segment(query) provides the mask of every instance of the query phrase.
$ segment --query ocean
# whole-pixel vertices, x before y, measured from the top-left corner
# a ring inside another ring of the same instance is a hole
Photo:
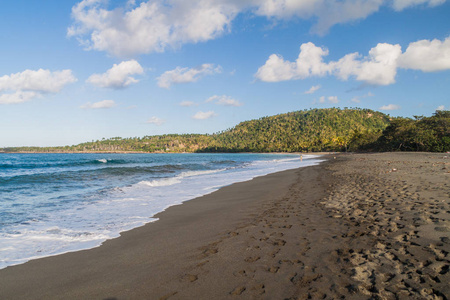
[[[212,192],[222,187],[237,182],[247,181],[255,177],[284,170],[317,164],[321,161],[319,156],[304,155],[302,161],[299,155],[265,154],[0,154],[0,269],[12,265],[23,263],[32,259],[96,247],[106,240],[117,237],[120,233],[156,220],[153,216],[169,207]]]

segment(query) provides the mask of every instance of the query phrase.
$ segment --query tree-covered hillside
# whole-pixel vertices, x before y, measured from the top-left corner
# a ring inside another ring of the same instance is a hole
[[[331,108],[329,109],[314,109],[281,114],[243,122],[231,129],[211,135],[203,134],[176,134],[127,138],[119,137],[88,142],[72,146],[56,147],[31,147],[5,148],[2,152],[159,152],[177,153],[184,152],[302,152],[325,151],[432,151],[450,151],[450,111],[437,111],[432,117],[400,118],[391,119],[385,114],[367,109],[345,109]]]
[[[280,152],[323,151],[331,150],[335,151],[346,149],[355,131],[370,133],[381,132],[389,123],[389,119],[385,114],[367,109],[345,109],[332,108],[328,109],[316,109],[299,111],[243,122],[232,129],[214,136],[212,144],[202,151],[209,152],[213,151],[226,152]]]
[[[184,152],[195,152],[202,148],[207,147],[211,141],[211,135],[193,134],[185,134],[181,135],[173,134],[168,135],[150,136],[126,138],[117,137],[82,143],[77,145],[60,147],[28,147],[4,148],[5,152],[57,152],[61,153],[68,152],[159,152],[171,152],[175,153]]]
[[[58,147],[24,147],[3,149],[8,152],[119,152],[126,151],[149,152],[266,152],[286,152],[309,151],[336,150],[345,149],[355,131],[373,133],[380,132],[387,126],[389,121],[387,116],[381,113],[366,109],[318,109],[299,111],[243,122],[231,129],[223,132],[211,135],[193,134],[177,135],[177,134],[128,138],[122,138],[118,137],[88,142],[72,146]]]
[[[374,150],[381,151],[415,151],[438,152],[443,152],[450,151],[450,111],[436,111],[431,117],[415,116],[415,119],[403,118],[397,118],[393,119],[378,140],[374,144],[370,145]]]

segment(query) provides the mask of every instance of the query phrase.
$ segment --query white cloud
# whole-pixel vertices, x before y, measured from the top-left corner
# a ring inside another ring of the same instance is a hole
[[[397,60],[401,53],[401,49],[400,45],[393,45],[385,43],[379,43],[378,45],[370,50],[368,56],[362,59],[358,59],[360,54],[355,53],[349,54],[345,56],[336,63],[333,62],[336,75],[339,79],[347,80],[349,76],[355,76],[356,79],[374,85],[387,85],[395,83],[395,78],[397,71]]]
[[[206,100],[205,102],[211,102],[215,101],[215,102],[217,105],[232,106],[238,107],[243,105],[242,103],[237,100],[236,100],[229,96],[223,95],[222,96],[214,95]]]
[[[53,71],[41,69],[37,70],[27,70],[17,73],[0,77],[0,104],[6,104],[19,103],[31,100],[44,94],[60,92],[64,86],[77,81],[71,70]]]
[[[446,0],[394,0],[392,5],[395,10],[400,11],[406,8],[410,7],[424,4],[428,4],[429,7],[434,7],[441,4],[445,3]]]
[[[439,111],[445,110],[445,106],[443,105],[439,105],[441,106],[438,106],[436,110],[441,110]]]
[[[339,100],[337,96],[332,96],[324,97],[326,96],[322,96],[317,100],[316,98],[313,102],[313,104],[316,104],[317,102],[322,104],[326,103],[330,103],[334,104],[339,103]]]
[[[12,104],[25,102],[39,96],[39,94],[35,92],[31,91],[25,92],[21,91],[17,91],[13,93],[10,93],[0,94],[0,104]]]
[[[130,56],[142,53],[161,52],[168,47],[176,47],[182,44],[202,42],[215,38],[228,31],[228,26],[239,11],[239,4],[228,1],[193,1],[175,0],[167,1],[163,0],[145,1],[133,6],[133,2],[128,2],[128,7],[109,10],[104,8],[106,1],[98,0],[85,0],[80,2],[72,8],[72,17],[75,23],[69,28],[67,33],[69,37],[76,36],[86,48],[102,51],[106,51],[117,56]]]
[[[306,94],[312,94],[321,88],[321,86],[319,85],[315,85],[317,86],[312,86],[309,90],[304,93]]]
[[[385,105],[380,107],[379,109],[382,110],[397,110],[401,108],[399,105],[391,104],[387,105]]]
[[[219,66],[216,67],[212,64],[204,64],[196,68],[185,68],[177,67],[176,69],[164,72],[162,75],[157,78],[158,82],[158,86],[162,88],[170,88],[171,85],[176,84],[184,83],[195,82],[201,77],[206,75],[210,75],[216,73],[221,73],[221,67]]]
[[[399,66],[406,69],[411,69],[420,70],[424,72],[429,72],[440,71],[450,69],[450,37],[447,37],[443,42],[439,40],[435,39],[431,41],[427,40],[421,40],[416,42],[410,43],[406,50],[399,59]]]
[[[334,0],[330,1],[324,0],[313,1],[316,6],[312,16],[317,18],[317,23],[313,26],[311,31],[320,35],[327,33],[330,28],[337,24],[342,24],[353,21],[363,19],[372,14],[378,11],[384,2],[383,0],[370,0],[362,1],[354,0],[338,1]],[[291,0],[285,0],[286,2]]]
[[[281,55],[272,54],[263,66],[259,68],[255,76],[259,80],[267,82],[276,82],[289,80],[296,79],[300,78],[296,78],[295,69],[296,63],[286,62]]]
[[[357,96],[351,99],[350,101],[355,103],[359,103],[361,102],[361,98],[364,98],[376,96],[371,92],[368,92],[368,93],[362,96]]]
[[[274,54],[270,55],[265,64],[259,68],[255,75],[257,79],[267,82],[274,82],[290,80],[303,79],[315,76],[324,76],[329,74],[333,75],[342,80],[347,80],[351,77],[371,85],[389,85],[395,83],[395,78],[399,67],[406,69],[416,69],[428,72],[446,70],[450,69],[450,36],[442,42],[438,40],[429,41],[427,40],[418,41],[410,44],[406,51],[402,54],[401,46],[384,43],[380,43],[369,51],[368,56],[364,57],[358,53],[351,53],[346,55],[337,61],[332,61],[327,63],[323,61],[323,57],[328,55],[328,49],[317,47],[312,42],[302,44],[300,48],[300,54],[295,62],[286,61],[281,56]]]
[[[210,111],[206,112],[199,111],[191,118],[195,119],[200,120],[208,119],[217,115],[214,111]]]
[[[335,74],[339,79],[346,80],[351,76],[355,76],[357,80],[364,81],[370,84],[379,85],[387,85],[395,82],[395,78],[397,66],[396,61],[401,53],[401,49],[399,45],[379,44],[374,48],[369,51],[369,56],[363,58],[357,53],[348,54],[336,62],[324,63],[322,58],[328,54],[328,50],[314,45],[310,42],[301,45],[299,55],[296,62],[292,62],[286,61],[280,56],[272,54],[263,66],[259,68],[255,76],[258,80],[269,82],[273,82],[289,80],[302,79],[314,76],[324,76],[328,74]]]
[[[377,12],[384,2],[383,0],[368,0],[364,1],[352,0],[341,1],[331,0],[305,0],[301,1],[291,0],[265,0],[261,1],[253,1],[258,4],[256,14],[277,19],[291,19],[295,17],[306,19],[316,19],[317,23],[312,27],[312,32],[320,34],[326,33],[332,26],[357,20],[366,18],[370,14]]]
[[[336,96],[330,96],[329,95],[328,100],[330,103],[334,103],[335,104],[339,102],[338,97]]]
[[[166,122],[166,121],[155,116],[151,117],[148,121],[147,119],[146,123],[153,124],[157,126],[160,126]]]
[[[328,55],[328,49],[317,47],[313,43],[309,42],[301,45],[299,55],[296,61],[294,62],[285,61],[280,55],[272,54],[263,66],[259,68],[255,76],[259,80],[267,82],[275,82],[288,80],[301,79],[313,76],[323,76],[329,73],[332,69],[329,65],[323,62],[323,56]]]
[[[32,70],[26,70],[22,72],[0,77],[0,92],[8,90],[25,91],[32,91],[46,93],[58,93],[64,86],[77,80],[73,75],[71,70],[65,70],[53,72],[49,70],[40,69],[36,71]]]
[[[105,109],[110,108],[116,106],[116,105],[115,101],[111,100],[105,100],[101,101],[93,103],[89,102],[81,106],[80,107],[80,108],[85,109]]]
[[[198,105],[198,104],[191,101],[183,101],[178,105],[185,107],[199,106]]]
[[[67,29],[67,36],[76,38],[88,50],[105,51],[116,56],[127,57],[145,53],[162,52],[169,48],[176,48],[187,43],[196,43],[211,40],[231,31],[231,23],[240,14],[252,14],[264,17],[270,20],[285,20],[300,19],[317,21],[311,30],[316,33],[324,35],[332,26],[362,19],[376,12],[383,6],[388,6],[392,2],[381,0],[234,0],[195,1],[175,0],[127,1],[126,5],[112,10],[107,9],[108,0],[84,0],[73,6],[72,13],[73,24]],[[441,4],[446,0],[394,0],[393,7],[397,10],[416,5],[425,3],[432,7]]]
[[[108,70],[102,74],[94,74],[90,76],[86,81],[98,87],[106,88],[110,88],[119,89],[124,88],[139,81],[130,75],[143,74],[144,72],[142,66],[135,60],[130,60],[128,61],[124,61],[119,64],[114,64],[113,67]]]
[[[215,103],[219,105],[232,106],[238,107],[243,105],[242,103],[237,100],[231,98],[227,96],[223,96]]]

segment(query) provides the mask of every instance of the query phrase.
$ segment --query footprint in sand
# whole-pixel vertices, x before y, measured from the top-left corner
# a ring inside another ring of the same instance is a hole
[[[257,295],[261,295],[265,293],[265,288],[266,288],[264,284],[262,283],[260,284],[258,284],[252,287],[251,290],[257,294]]]
[[[248,276],[246,270],[241,270],[232,274],[235,276],[238,277],[244,277]]]
[[[241,295],[246,289],[246,287],[240,286],[242,287],[237,287],[231,292],[229,293],[232,295]]]
[[[286,243],[286,241],[281,239],[277,239],[271,243],[273,244],[271,245],[278,246],[284,246]]]
[[[272,258],[276,258],[274,257],[279,253],[281,249],[279,248],[275,250],[270,253],[270,255]]]
[[[191,282],[193,282],[197,280],[198,278],[198,276],[193,274],[189,274],[185,275],[183,279],[186,281]]]
[[[280,268],[276,266],[273,266],[267,269],[267,271],[271,273],[277,273]]]
[[[258,261],[261,257],[260,256],[256,256],[254,257],[248,257],[244,260],[247,262],[251,262],[250,263]]]
[[[175,295],[179,293],[177,292],[174,292],[167,294],[159,298],[159,300],[166,300]]]

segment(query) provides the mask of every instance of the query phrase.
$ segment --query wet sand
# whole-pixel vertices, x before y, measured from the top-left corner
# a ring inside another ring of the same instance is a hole
[[[37,260],[0,270],[0,299],[309,299],[450,299],[450,187],[450,159],[441,153],[386,153],[382,154],[341,154],[327,157],[328,161],[320,165],[282,172],[231,185],[209,195],[192,200],[157,215],[158,221],[122,234],[120,238],[105,242],[101,247]]]

